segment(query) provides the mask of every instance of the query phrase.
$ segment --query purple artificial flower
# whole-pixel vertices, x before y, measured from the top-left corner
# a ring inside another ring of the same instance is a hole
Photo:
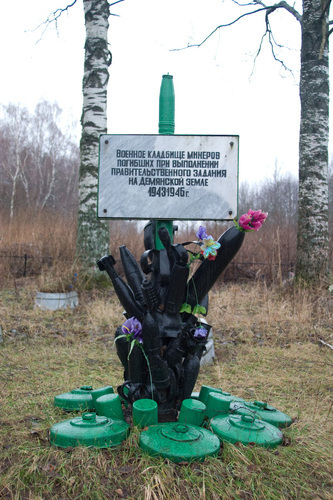
[[[206,232],[206,228],[205,227],[200,225],[200,226],[196,234],[197,238],[201,240],[205,239],[203,238],[207,238],[209,237]]]
[[[141,343],[143,342],[142,331],[142,325],[138,319],[134,317],[131,317],[124,322],[121,328],[123,333],[126,335],[131,335],[133,339],[139,341],[137,342]]]
[[[204,340],[206,338],[207,334],[207,330],[205,328],[201,327],[200,327],[196,329],[193,334],[193,337],[198,340]]]

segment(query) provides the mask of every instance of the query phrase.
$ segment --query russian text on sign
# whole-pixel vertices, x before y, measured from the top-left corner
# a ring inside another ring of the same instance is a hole
[[[214,220],[233,219],[237,214],[238,174],[238,136],[232,136],[123,135],[101,135],[100,142],[98,218],[148,219],[152,218],[161,219]]]

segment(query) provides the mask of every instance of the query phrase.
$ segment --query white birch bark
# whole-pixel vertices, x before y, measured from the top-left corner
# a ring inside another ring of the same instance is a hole
[[[106,115],[107,99],[108,67],[111,62],[111,55],[108,49],[107,37],[108,31],[109,3],[104,0],[83,0],[86,32],[85,55],[83,85],[83,109],[81,121],[82,125],[82,132],[80,148],[79,208],[78,219],[77,256],[86,269],[94,269],[98,258],[109,251],[109,223],[96,220],[97,204],[97,183],[98,169],[99,135],[107,132],[107,120]]]
[[[299,193],[297,249],[296,276],[308,282],[315,280],[329,273],[328,195],[328,151],[329,129],[329,75],[328,52],[328,9],[324,13],[324,8],[327,3],[322,0],[303,0],[302,33],[300,88],[301,110],[299,157]]]
[[[12,175],[12,186],[10,204],[10,218],[12,221],[14,214],[14,206],[16,194],[17,183],[20,173],[20,162],[18,154],[17,147],[16,146],[15,157],[15,169]]]
[[[33,156],[35,175],[35,181],[33,187],[34,196],[36,208],[42,209],[47,206],[52,206],[51,200],[54,204],[55,190],[59,166],[61,159],[65,152],[67,145],[67,139],[62,133],[57,123],[62,111],[56,103],[52,104],[45,101],[40,101],[36,107],[32,125],[33,143]]]
[[[284,0],[268,5],[262,0],[254,0],[248,3],[243,3],[233,0],[236,4],[249,9],[233,21],[218,26],[200,43],[195,45],[200,46],[219,29],[232,25],[247,16],[261,13],[265,13],[265,30],[256,57],[260,54],[264,37],[268,38],[274,58],[285,67],[283,61],[276,56],[275,48],[279,47],[274,38],[270,21],[270,16],[281,8],[287,11],[301,24],[302,36],[300,84],[301,115],[300,123],[299,160],[299,193],[297,243],[296,276],[306,282],[317,281],[323,276],[327,276],[330,271],[329,234],[328,219],[328,149],[329,127],[329,83],[328,38],[333,30],[329,30],[329,15],[331,0],[302,0],[303,11],[302,16],[295,8],[296,1],[290,4]]]
[[[9,211],[10,219],[14,219],[16,196],[18,183],[24,174],[28,154],[25,148],[27,141],[27,131],[29,123],[28,117],[28,113],[26,109],[21,109],[17,106],[11,104],[4,108],[5,114],[5,125],[2,131],[2,136],[5,141],[6,146],[2,152],[2,168],[6,173],[11,182],[10,204]]]

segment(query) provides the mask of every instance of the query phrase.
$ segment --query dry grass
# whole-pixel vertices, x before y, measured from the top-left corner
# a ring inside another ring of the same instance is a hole
[[[1,407],[0,468],[0,498],[9,499],[129,499],[163,500],[168,499],[329,499],[333,498],[333,449],[332,400],[333,351],[319,343],[319,338],[333,345],[332,317],[333,298],[325,289],[311,290],[271,287],[256,283],[243,285],[229,284],[214,290],[211,296],[208,320],[214,329],[216,362],[200,371],[196,390],[203,384],[215,386],[249,399],[265,400],[294,418],[294,424],[285,431],[284,445],[274,450],[224,444],[218,457],[208,459],[203,463],[177,465],[159,458],[152,458],[142,453],[138,445],[139,431],[133,428],[129,439],[116,449],[94,450],[79,448],[60,450],[49,446],[48,431],[53,424],[69,417],[53,406],[53,396],[84,384],[100,387],[109,384],[115,386],[122,382],[122,369],[113,345],[113,331],[123,321],[122,310],[112,290],[80,292],[80,305],[74,310],[51,312],[34,309],[34,285],[0,292],[0,322],[4,341],[0,346]]]
[[[0,287],[11,287],[16,285],[18,279],[25,275],[33,277],[40,275],[41,283],[50,287],[59,282],[66,286],[71,280],[74,273],[79,271],[75,264],[76,236],[76,222],[74,216],[59,216],[59,214],[45,211],[33,213],[26,210],[19,214],[14,221],[10,221],[4,214],[0,214],[1,219],[0,232]],[[259,279],[280,284],[293,269],[295,258],[296,235],[293,227],[286,226],[282,228],[272,226],[268,220],[259,234],[248,234],[242,247],[224,275],[224,280],[236,279]],[[129,221],[110,221],[110,251],[119,263],[119,247],[125,243],[138,262],[144,250],[142,229],[144,225]],[[180,222],[178,231],[175,235],[175,242],[180,242],[196,240],[197,223]],[[216,238],[225,231],[228,225],[215,222],[211,223],[207,222],[207,231]],[[117,263],[117,271],[122,273],[121,265]]]
[[[123,321],[122,309],[110,285],[98,289],[82,278],[74,263],[75,245],[75,223],[44,213],[31,217],[26,211],[13,225],[3,219],[0,229],[0,254],[34,255],[31,275],[23,278],[14,260],[7,262],[0,258],[0,324],[3,341],[0,345],[0,499],[30,500],[98,500],[122,498],[143,500],[194,499],[212,500],[269,499],[333,499],[333,493],[333,417],[332,400],[333,351],[319,342],[320,338],[333,346],[333,296],[327,291],[327,284],[315,290],[294,287],[292,283],[283,284],[281,269],[285,249],[281,242],[294,237],[292,232],[282,234],[276,231],[267,238],[263,231],[257,239],[251,233],[239,255],[239,260],[269,258],[269,268],[274,276],[274,286],[267,286],[261,281],[222,284],[211,292],[208,322],[213,325],[216,357],[214,364],[204,367],[199,374],[196,390],[203,384],[215,386],[250,400],[264,400],[293,417],[294,424],[284,432],[284,445],[274,450],[223,444],[220,455],[201,463],[177,464],[144,455],[138,445],[139,431],[133,427],[129,438],[119,447],[106,450],[75,448],[59,450],[49,445],[48,434],[52,424],[71,417],[52,405],[54,396],[85,384],[97,387],[122,384],[123,371],[113,344],[114,331]],[[79,305],[76,309],[51,312],[34,308],[35,292],[42,287],[63,283],[63,289],[71,285],[75,271],[79,274],[75,285],[79,292]],[[134,223],[115,223],[111,225],[111,251],[119,261],[118,247],[125,242],[138,261],[143,251],[142,233]],[[176,241],[195,240],[193,226],[182,225]],[[224,229],[213,223],[207,230],[216,237]],[[269,231],[268,222],[262,230]]]
[[[0,239],[0,287],[12,287],[18,285],[21,276],[34,277],[42,275],[45,282],[52,273],[54,281],[61,278],[65,281],[72,281],[72,270],[75,254],[75,220],[71,218],[60,218],[57,214],[44,212],[38,213],[31,213],[27,210],[19,214],[15,221],[11,221],[1,214]]]
[[[21,252],[26,251],[41,257],[49,257],[53,259],[65,257],[70,258],[73,254],[75,247],[76,222],[74,217],[59,217],[59,214],[45,211],[41,212],[31,212],[27,210],[22,211],[15,220],[11,221],[2,215],[1,234],[1,250],[4,251],[11,249]]]

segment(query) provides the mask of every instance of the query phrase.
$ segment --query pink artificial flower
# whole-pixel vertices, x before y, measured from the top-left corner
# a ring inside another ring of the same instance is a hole
[[[239,220],[238,223],[239,228],[244,231],[258,231],[267,217],[268,214],[259,210],[255,211],[250,209],[247,213],[242,215]]]

